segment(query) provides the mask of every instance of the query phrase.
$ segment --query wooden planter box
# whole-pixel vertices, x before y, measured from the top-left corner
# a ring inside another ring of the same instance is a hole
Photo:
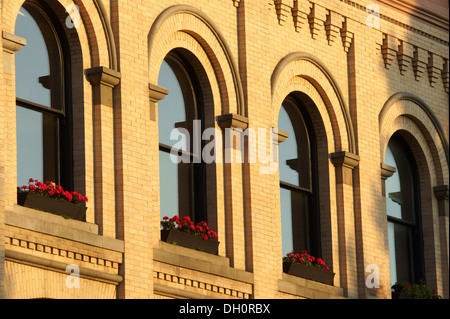
[[[333,285],[334,279],[335,274],[331,272],[326,271],[322,269],[305,265],[304,264],[296,263],[283,262],[283,271],[288,274],[319,282],[330,285]]]
[[[168,243],[174,244],[185,247],[190,248],[209,253],[217,255],[218,253],[218,247],[219,243],[217,239],[212,239],[204,240],[202,237],[174,230],[161,230],[161,240]]]
[[[76,204],[67,202],[62,200],[54,199],[44,196],[37,195],[33,193],[25,192],[18,192],[17,197],[17,203],[22,206],[43,211],[48,212],[59,215],[65,217],[74,219],[82,221],[86,221],[86,207],[85,203]]]

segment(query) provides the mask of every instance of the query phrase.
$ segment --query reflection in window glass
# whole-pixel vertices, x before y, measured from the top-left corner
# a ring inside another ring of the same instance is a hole
[[[159,75],[158,85],[169,90],[169,94],[162,100],[158,102],[158,121],[163,124],[159,126],[159,139],[160,143],[170,146],[173,146],[176,142],[179,147],[177,142],[182,140],[181,133],[180,131],[174,132],[174,136],[178,139],[174,140],[170,140],[171,132],[176,128],[177,123],[184,123],[186,120],[185,104],[183,94],[178,80],[174,72],[167,62],[163,60]],[[186,145],[179,148],[186,150]]]
[[[17,128],[17,161],[18,170],[17,172],[18,186],[27,185],[30,177],[42,181],[44,177],[43,148],[43,118],[42,113],[26,109],[21,107],[16,107]]]
[[[196,96],[192,83],[194,79],[187,68],[181,57],[175,54],[169,54],[161,66],[158,83],[159,85],[168,89],[169,93],[164,99],[158,102],[158,113],[160,164],[160,217],[177,215],[182,216],[189,216],[196,222],[206,219],[206,186],[205,163],[194,163],[192,145],[194,120],[203,120],[198,115]],[[171,157],[172,147],[183,150],[183,162],[177,163],[177,157]]]
[[[30,178],[46,181],[52,181],[66,188],[72,188],[72,167],[69,112],[66,108],[63,89],[67,80],[63,74],[65,42],[57,36],[58,26],[52,23],[50,9],[43,4],[33,1],[27,2],[20,9],[16,20],[15,33],[26,39],[26,45],[22,49],[15,53],[16,111],[17,165],[18,187],[27,184]]]
[[[289,137],[284,142],[279,145],[279,168],[280,180],[294,185],[299,186],[299,173],[293,169],[289,166],[287,161],[291,159],[296,159],[298,156],[298,150],[297,143],[295,137],[295,132],[290,118],[284,107],[282,105],[279,115],[278,128],[289,133]]]
[[[283,255],[291,251],[298,252],[302,250],[306,250],[317,255],[320,254],[319,248],[320,235],[318,231],[318,215],[314,212],[311,176],[310,142],[308,131],[299,108],[295,100],[288,97],[284,102],[280,110],[278,122],[278,128],[289,133],[289,137],[279,145],[280,202],[281,214],[282,240],[282,249]]]
[[[412,153],[409,149],[407,143],[400,135],[394,134],[388,144],[385,157],[385,163],[396,168],[396,172],[385,181],[386,191],[386,207],[388,223],[388,235],[390,271],[392,285],[399,281],[403,281],[414,283],[423,278],[423,249],[421,244],[420,235],[421,227],[416,223],[418,211],[418,175]]]
[[[16,72],[16,96],[22,99],[50,107],[51,99],[50,94],[50,90],[46,88],[39,82],[39,78],[50,75],[49,57],[46,44],[42,33],[38,25],[34,19],[26,9],[22,7],[17,17],[15,28],[15,34],[26,39],[26,45],[15,54]]]
[[[396,169],[395,173],[389,178],[386,181],[386,192],[387,214],[390,216],[398,218],[402,218],[401,205],[402,199],[401,201],[401,196],[400,181],[397,164],[392,153],[391,149],[389,147],[386,149],[385,162],[386,164],[391,166]]]

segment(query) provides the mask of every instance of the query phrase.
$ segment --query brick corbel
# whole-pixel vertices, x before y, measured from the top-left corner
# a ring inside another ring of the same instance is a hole
[[[449,93],[449,63],[448,59],[444,59],[443,69],[441,74],[442,76],[443,83],[445,92]]]
[[[421,78],[423,73],[427,67],[428,59],[428,55],[427,51],[419,47],[415,47],[415,49],[413,57],[413,68],[415,76],[415,78],[417,81]]]
[[[385,33],[382,45],[382,53],[385,64],[386,69],[389,69],[391,65],[396,58],[398,47],[398,40],[393,36]]]
[[[341,33],[342,40],[344,48],[344,51],[347,52],[349,51],[351,44],[353,40],[354,34],[351,30],[350,32],[350,24],[346,17],[344,20],[342,24]]]
[[[293,2],[292,1],[284,0],[275,0],[275,6],[279,24],[282,25],[286,22],[287,18],[291,15],[292,9],[293,8],[289,5]]]
[[[311,35],[313,39],[316,39],[319,33],[323,30],[326,19],[326,9],[323,7],[314,3],[313,2],[308,18],[310,29]]]
[[[306,0],[294,0],[293,8],[292,9],[292,14],[296,33],[297,32],[298,32],[307,25],[308,19],[308,15],[310,11],[310,2]]]
[[[405,74],[404,73],[411,64],[413,59],[414,53],[414,47],[410,44],[404,41],[400,41],[400,42],[398,50],[398,56],[397,54],[400,71],[401,74]]]
[[[443,59],[439,56],[433,53],[429,52],[428,55],[428,61],[427,68],[430,84],[433,88],[434,86],[442,72],[441,69],[443,65]]]
[[[329,11],[328,15],[326,16],[325,27],[325,28],[329,46],[337,40],[339,38],[340,30],[344,20],[343,16],[333,11]]]

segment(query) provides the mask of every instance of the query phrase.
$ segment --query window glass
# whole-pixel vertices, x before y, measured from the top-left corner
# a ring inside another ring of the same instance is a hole
[[[196,102],[196,94],[191,81],[196,80],[188,70],[184,60],[178,54],[170,53],[162,64],[159,76],[158,85],[168,89],[169,93],[164,99],[158,102],[158,113],[160,164],[160,211],[161,217],[177,215],[182,216],[189,216],[195,221],[206,220],[205,195],[206,191],[205,162],[194,163],[193,134],[193,127],[199,123],[194,124],[194,120],[203,120],[198,115],[199,106]],[[174,150],[182,150],[182,161],[176,156],[181,154],[172,154]]]
[[[387,146],[385,157],[385,163],[396,168],[396,172],[385,181],[386,191],[386,208],[388,223],[388,237],[391,280],[392,285],[399,281],[404,281],[413,283],[423,278],[423,269],[422,265],[423,255],[423,251],[420,238],[420,226],[416,223],[418,211],[418,175],[413,156],[405,140],[399,134],[394,134]]]
[[[42,113],[17,106],[16,111],[17,124],[16,128],[17,132],[17,156],[18,162],[17,179],[18,186],[27,185],[30,177],[43,182],[44,177],[43,148],[43,118]]]
[[[288,97],[284,102],[280,110],[278,122],[278,128],[289,133],[289,137],[279,145],[280,202],[281,214],[282,240],[282,249],[283,255],[292,251],[298,252],[305,250],[318,254],[320,249],[318,242],[320,240],[320,236],[317,232],[318,215],[313,207],[313,197],[311,175],[311,159],[310,157],[311,149],[309,134],[300,109],[295,100]]]
[[[280,180],[294,185],[299,186],[299,175],[298,171],[291,168],[288,164],[288,160],[294,159],[298,158],[298,150],[297,143],[295,137],[295,132],[290,118],[284,106],[282,106],[280,110],[278,125],[278,128],[289,133],[289,137],[284,142],[279,144],[279,168]]]
[[[183,93],[179,82],[174,72],[167,62],[165,60],[162,64],[159,75],[158,85],[169,90],[169,94],[162,100],[158,102],[159,139],[160,143],[170,146],[178,145],[176,146],[186,151],[186,138],[183,138],[183,131],[176,129],[187,120],[186,118],[185,103]],[[173,135],[175,139],[171,140],[171,132]],[[172,133],[173,129],[176,131]],[[182,143],[177,143],[182,141]]]
[[[63,45],[57,31],[58,26],[53,24],[52,14],[47,7],[36,2],[28,1],[20,9],[16,20],[15,31],[17,35],[26,39],[26,46],[15,53],[16,118],[17,158],[17,177],[18,186],[26,185],[31,178],[43,181],[51,181],[61,185],[66,188],[72,188],[72,169],[70,129],[70,112],[66,112],[63,90],[68,79],[64,78],[63,71]]]
[[[36,21],[26,9],[22,6],[17,17],[15,28],[15,34],[26,39],[26,45],[15,54],[16,74],[16,97],[23,99],[49,107],[51,106],[51,97],[50,90],[44,87],[42,83],[46,76],[50,75],[50,71],[49,56],[46,44],[41,30]]]
[[[401,205],[402,201],[401,196],[400,180],[398,171],[398,167],[393,154],[389,146],[386,150],[385,159],[385,163],[395,168],[396,170],[392,176],[386,180],[386,193],[387,215],[398,218],[402,218],[402,209]]]

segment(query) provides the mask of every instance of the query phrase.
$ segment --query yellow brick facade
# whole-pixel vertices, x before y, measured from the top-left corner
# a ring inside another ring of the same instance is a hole
[[[386,203],[383,193],[384,157],[388,141],[395,132],[405,132],[418,166],[427,283],[445,298],[449,297],[448,265],[449,261],[448,189],[449,181],[449,47],[448,18],[415,10],[401,1],[351,0],[126,0],[39,0],[48,4],[64,26],[68,15],[66,8],[73,3],[78,7],[82,19],[78,28],[64,28],[70,49],[72,85],[74,188],[89,198],[86,222],[72,221],[17,205],[15,54],[26,42],[14,33],[15,20],[24,1],[1,0],[0,119],[0,298],[235,298],[239,299],[330,298],[391,298]],[[196,70],[200,70],[207,125],[224,132],[226,128],[277,128],[281,103],[291,92],[300,92],[309,98],[308,109],[316,132],[320,203],[322,256],[336,273],[333,287],[283,273],[282,265],[279,173],[260,174],[266,163],[216,163],[208,167],[207,217],[219,234],[219,255],[215,256],[160,242],[160,230],[158,104],[168,93],[158,85],[159,69],[168,52],[181,48]],[[66,267],[73,264],[80,268],[80,288],[68,288],[65,282],[70,275]],[[372,264],[379,268],[379,288],[370,288],[365,284]]]

